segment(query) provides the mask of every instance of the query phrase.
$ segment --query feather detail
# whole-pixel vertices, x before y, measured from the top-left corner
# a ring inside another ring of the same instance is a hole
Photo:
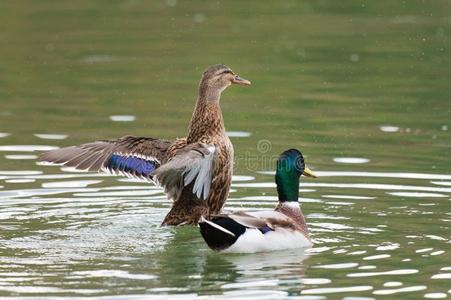
[[[105,163],[104,168],[111,172],[118,172],[123,175],[130,177],[139,178],[151,179],[150,174],[161,164],[156,158],[147,156],[145,157],[138,154],[129,153],[125,154],[121,153],[116,153],[111,155],[107,162]]]
[[[192,193],[199,199],[207,200],[211,186],[215,155],[215,147],[206,145],[202,143],[196,143],[187,146],[165,164],[156,169],[151,175],[155,178],[159,185],[163,187],[169,198],[175,201],[179,200],[182,192],[185,187],[192,185]]]
[[[213,222],[206,219],[202,216],[200,220],[199,219],[199,223],[206,223],[211,226],[225,233],[231,235],[229,236],[235,237],[235,234],[223,227]]]
[[[263,219],[257,218],[253,216],[247,214],[243,212],[239,213],[236,213],[227,215],[227,217],[231,218],[232,219],[238,223],[249,228],[260,228],[266,226],[271,226]]]
[[[189,171],[188,175],[190,175],[190,179],[185,178],[184,183],[185,187],[190,184],[195,177],[196,179],[193,188],[193,193],[200,199],[206,200],[208,196],[211,184],[212,178],[213,166],[213,162],[215,155],[215,146],[210,146],[206,148],[209,152],[208,154],[204,154],[204,159],[199,162],[197,166]]]
[[[172,142],[166,140],[140,137],[126,136],[115,140],[98,141],[75,146],[68,147],[46,152],[40,155],[39,160],[57,164],[61,164],[81,170],[90,171],[102,171],[110,174],[121,175],[141,179],[152,180],[150,173],[160,166],[160,162],[166,158],[166,151]]]

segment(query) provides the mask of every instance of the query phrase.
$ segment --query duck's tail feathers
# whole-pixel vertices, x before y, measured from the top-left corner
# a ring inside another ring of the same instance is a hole
[[[213,222],[208,220],[202,216],[201,217],[198,223],[206,223],[208,227],[209,226],[213,227],[225,233],[231,235],[229,236],[235,237],[235,235],[234,233],[219,225]]]
[[[233,245],[241,235],[245,233],[246,227],[238,223],[232,219],[226,216],[222,215],[220,216],[216,216],[208,220],[202,217],[199,221],[199,225],[201,234],[208,246],[212,249],[217,251],[221,251],[226,249]]]

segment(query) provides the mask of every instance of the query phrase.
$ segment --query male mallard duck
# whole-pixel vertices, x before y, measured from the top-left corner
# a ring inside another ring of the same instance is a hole
[[[102,171],[145,179],[159,183],[165,190],[169,198],[174,201],[172,208],[163,221],[163,225],[197,224],[201,215],[217,214],[221,210],[228,195],[231,183],[233,164],[233,147],[225,131],[222,113],[219,102],[221,94],[230,84],[251,85],[249,81],[238,76],[228,67],[224,65],[214,65],[205,70],[200,81],[198,98],[189,127],[188,137],[172,141],[152,138],[128,136],[113,140],[105,140],[64,148],[43,153],[40,160],[69,166],[88,171]]]
[[[275,180],[276,182],[279,202],[274,211],[265,211],[239,212],[214,216],[209,220],[203,216],[199,222],[201,234],[210,248],[218,251],[248,253],[305,247],[312,246],[307,225],[298,202],[299,192],[299,179],[302,174],[311,177],[317,176],[306,167],[301,152],[295,149],[291,149],[282,153],[277,161]]]

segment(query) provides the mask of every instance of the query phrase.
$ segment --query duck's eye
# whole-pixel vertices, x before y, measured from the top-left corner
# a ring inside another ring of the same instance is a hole
[[[221,73],[222,74],[233,74],[231,70],[226,70]]]

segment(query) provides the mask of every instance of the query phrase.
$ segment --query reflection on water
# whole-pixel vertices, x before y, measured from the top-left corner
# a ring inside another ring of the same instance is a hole
[[[250,137],[251,135],[251,133],[250,132],[240,131],[227,131],[227,135],[230,137]]]
[[[5,155],[6,160],[7,159],[16,160],[35,159],[37,158],[37,155]]]
[[[380,126],[380,130],[384,132],[395,132],[399,131],[399,127],[393,126]]]
[[[0,147],[0,151],[6,151],[10,152],[19,151],[24,152],[43,151],[47,151],[57,149],[59,148],[54,146],[36,145],[3,145],[1,146]]]
[[[334,160],[332,161],[339,163],[356,164],[362,164],[370,162],[370,160],[366,158],[348,157],[337,157],[332,159]]]
[[[111,117],[110,115],[110,120],[114,121],[115,122],[131,122],[135,121],[136,117],[132,115],[112,115]]]
[[[67,135],[63,134],[35,134],[33,135],[41,139],[58,140],[66,139],[67,137]]]

